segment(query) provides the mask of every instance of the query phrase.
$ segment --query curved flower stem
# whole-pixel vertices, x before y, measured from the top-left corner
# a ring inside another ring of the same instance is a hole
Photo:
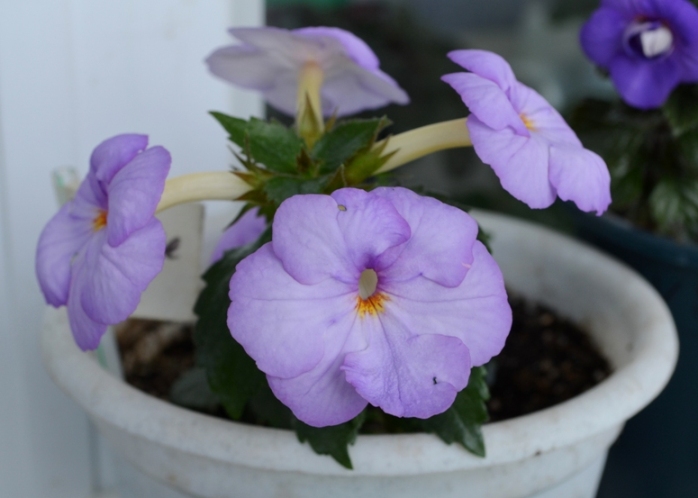
[[[167,180],[163,194],[157,208],[157,213],[176,205],[191,202],[209,200],[235,200],[250,190],[250,186],[237,176],[228,171],[212,172],[190,174],[177,177]]]
[[[424,156],[437,151],[451,148],[466,147],[472,145],[467,127],[465,125],[466,118],[463,118],[429,125],[405,132],[376,143],[374,147],[378,148],[384,146],[383,155],[396,152],[376,173],[382,173],[390,170]]]
[[[385,147],[383,155],[396,152],[376,173],[386,172],[411,161],[437,151],[452,148],[472,146],[464,118],[426,126],[406,132],[376,143],[374,148]],[[235,200],[252,189],[242,179],[228,171],[189,174],[170,179],[166,182],[165,189],[157,209],[158,212],[179,204],[208,200]]]

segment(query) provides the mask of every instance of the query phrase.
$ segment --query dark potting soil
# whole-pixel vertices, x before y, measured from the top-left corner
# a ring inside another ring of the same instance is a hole
[[[587,333],[574,324],[542,306],[529,304],[522,299],[510,298],[514,317],[512,329],[502,353],[488,365],[488,379],[491,395],[488,405],[491,421],[503,420],[530,413],[555,405],[582,393],[605,379],[612,372],[608,362],[600,353]],[[192,338],[192,327],[156,321],[131,319],[117,329],[117,339],[127,382],[140,390],[162,399],[168,399],[171,387],[180,375],[194,366],[194,346]]]

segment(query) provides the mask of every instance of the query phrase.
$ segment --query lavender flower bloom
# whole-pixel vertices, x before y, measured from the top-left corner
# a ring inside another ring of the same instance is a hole
[[[392,103],[406,104],[410,101],[407,95],[392,78],[380,70],[378,58],[364,42],[351,33],[337,28],[323,27],[313,27],[291,30],[268,27],[256,28],[233,28],[228,31],[243,43],[239,45],[223,47],[212,53],[206,60],[210,70],[215,75],[240,87],[261,91],[269,104],[283,112],[292,115],[296,112],[298,77],[300,70],[307,64],[316,64],[323,70],[324,80],[321,93],[323,115],[328,116],[336,111],[339,116],[352,114],[363,110],[377,108]]]
[[[266,374],[274,394],[302,421],[316,427],[340,424],[356,416],[369,403],[395,416],[426,418],[449,409],[459,391],[467,385],[471,367],[482,365],[501,351],[511,325],[511,314],[500,269],[482,244],[476,240],[477,223],[463,211],[401,188],[379,188],[370,192],[346,187],[329,195],[299,195],[286,200],[278,210],[273,223],[273,240],[239,263],[230,284],[228,323],[231,333]]]
[[[602,0],[600,9],[596,10],[581,30],[580,41],[587,56],[599,66],[609,70],[611,78],[623,99],[630,105],[643,109],[649,109],[661,106],[675,87],[682,82],[698,82],[698,8],[686,0]]]
[[[226,251],[247,245],[257,240],[265,230],[267,225],[265,218],[259,215],[258,209],[254,208],[249,210],[244,214],[232,225],[225,230],[214,249],[211,259],[211,265],[221,259]]]
[[[508,192],[532,208],[546,208],[558,198],[573,201],[582,211],[596,211],[598,215],[605,211],[610,203],[610,176],[604,161],[596,154],[584,148],[575,134],[556,110],[538,93],[517,81],[508,63],[495,53],[477,50],[459,50],[448,54],[451,60],[472,72],[445,75],[441,78],[458,92],[471,113],[466,122],[475,151],[483,162],[491,166]]]
[[[74,199],[64,205],[45,227],[39,239],[36,257],[36,271],[40,286],[47,302],[55,307],[67,305],[70,324],[76,342],[82,350],[96,349],[108,325],[125,320],[137,307],[141,294],[162,268],[165,256],[166,237],[162,225],[154,216],[171,162],[170,154],[162,147],[146,149],[148,138],[143,135],[119,135],[102,142],[92,153],[88,175],[79,188]]]

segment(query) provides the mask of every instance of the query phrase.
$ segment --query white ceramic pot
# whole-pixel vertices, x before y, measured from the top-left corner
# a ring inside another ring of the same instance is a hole
[[[233,423],[189,411],[150,397],[111,376],[74,345],[63,311],[51,312],[43,336],[44,363],[57,384],[83,407],[118,452],[140,470],[184,494],[200,497],[309,497],[324,498],[389,497],[566,498],[592,498],[595,494],[607,451],[620,432],[625,421],[649,403],[669,380],[677,358],[678,346],[673,320],[663,301],[647,283],[625,266],[578,242],[535,225],[492,214],[475,213],[482,226],[492,233],[492,250],[502,269],[510,290],[547,305],[588,328],[614,367],[614,373],[599,385],[572,400],[526,416],[486,425],[483,429],[488,457],[477,458],[456,445],[448,446],[432,434],[360,436],[350,451],[355,470],[349,471],[297,441],[291,432]]]

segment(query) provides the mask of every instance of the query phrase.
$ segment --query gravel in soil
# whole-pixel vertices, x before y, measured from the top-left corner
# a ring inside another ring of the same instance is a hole
[[[558,316],[548,308],[530,304],[518,298],[510,298],[514,317],[512,329],[502,353],[488,365],[488,379],[491,395],[488,405],[491,421],[503,420],[537,411],[565,401],[589,389],[610,375],[611,369],[607,361],[600,353],[587,333],[571,322]],[[168,399],[170,389],[179,376],[194,365],[194,347],[191,326],[146,320],[131,319],[117,329],[117,341],[122,359],[126,381],[138,389],[162,399]]]

